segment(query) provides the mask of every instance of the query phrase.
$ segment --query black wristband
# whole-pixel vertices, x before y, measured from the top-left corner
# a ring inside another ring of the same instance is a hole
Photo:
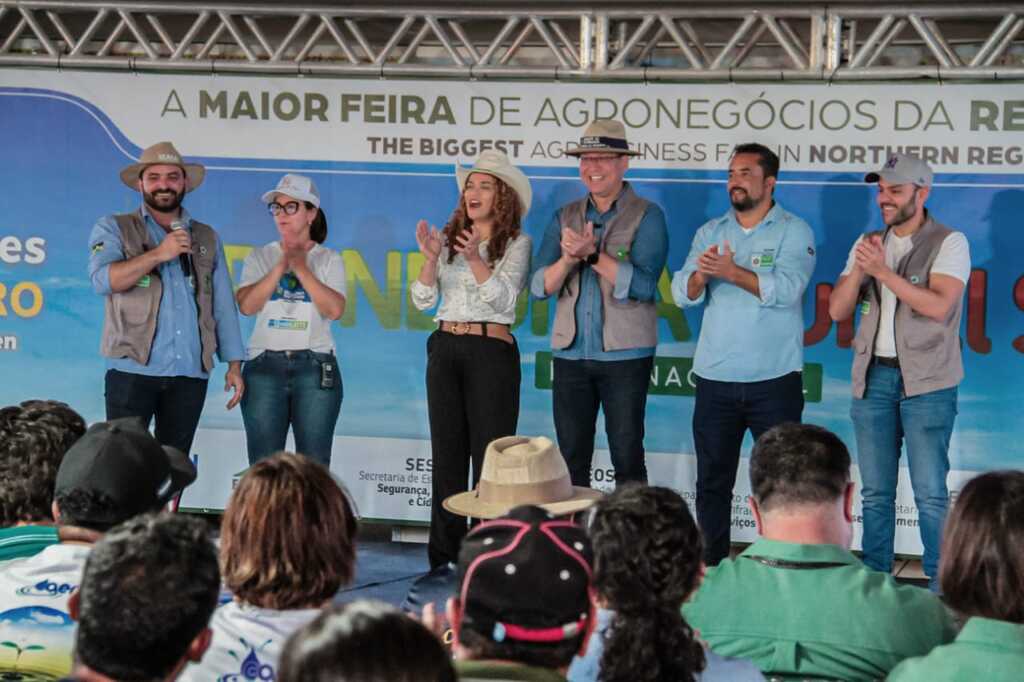
[[[598,261],[600,256],[600,252],[595,249],[595,252],[587,256],[585,259],[586,264],[591,266],[595,265]]]

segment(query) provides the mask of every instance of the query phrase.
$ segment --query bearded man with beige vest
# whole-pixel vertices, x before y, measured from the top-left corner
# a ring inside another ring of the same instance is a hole
[[[578,147],[564,152],[580,159],[580,177],[590,194],[559,209],[547,227],[536,260],[537,267],[531,279],[531,293],[540,300],[556,294],[557,306],[551,345],[554,350],[553,413],[558,442],[574,485],[589,487],[598,407],[603,410],[609,449],[617,483],[647,480],[643,443],[646,402],[657,338],[656,288],[667,258],[668,236],[662,208],[638,196],[623,178],[631,156],[639,154],[629,148],[622,122],[601,119],[588,125]]]
[[[947,475],[949,470],[948,449],[957,409],[957,387],[963,376],[959,334],[964,288],[971,272],[967,237],[935,221],[925,208],[934,175],[928,164],[912,155],[892,154],[881,170],[867,174],[864,181],[878,184],[877,200],[886,229],[858,237],[830,300],[830,315],[835,321],[850,319],[859,303],[861,318],[854,342],[852,419],[854,424],[863,489],[863,558],[866,565],[879,571],[891,571],[894,553],[895,503],[901,442],[905,443],[924,553],[922,567],[936,590],[941,534],[948,504]]]
[[[93,228],[89,240],[89,273],[95,292],[106,297],[101,353],[107,358],[105,392],[107,420],[137,415],[147,424],[155,417],[155,436],[159,442],[189,453],[205,399],[209,374],[214,367],[214,353],[230,364],[225,379],[225,391],[235,391],[226,406],[231,409],[240,401],[244,388],[240,368],[244,353],[236,305],[220,238],[211,227],[193,219],[181,205],[184,195],[200,186],[205,174],[203,165],[185,162],[170,142],[162,142],[145,149],[139,161],[121,170],[121,181],[142,194],[143,206],[131,213],[103,216]]]

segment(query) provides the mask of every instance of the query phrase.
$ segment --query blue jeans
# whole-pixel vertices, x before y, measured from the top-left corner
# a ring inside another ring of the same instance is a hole
[[[339,415],[343,392],[340,372],[334,354],[303,351],[266,351],[243,365],[245,388],[241,405],[250,465],[284,448],[289,427],[293,430],[296,450],[329,467],[335,427]],[[323,362],[335,363],[334,386],[330,388],[321,388],[321,369]]]
[[[567,465],[573,485],[590,487],[598,407],[603,410],[610,456],[617,485],[629,481],[648,482],[643,442],[646,401],[654,357],[618,361],[568,360],[555,357],[553,363],[553,415],[559,447]]]
[[[744,435],[748,428],[755,440],[771,427],[784,423],[801,421],[804,404],[802,376],[801,372],[792,372],[780,377],[756,382],[722,382],[696,377],[696,391],[692,425],[697,461],[696,506],[697,519],[705,540],[704,561],[709,566],[716,565],[729,555],[733,493]]]
[[[924,549],[923,570],[934,586],[937,578],[942,529],[948,505],[947,475],[949,470],[948,448],[957,412],[957,387],[951,387],[911,397],[905,395],[900,369],[872,363],[868,370],[866,388],[863,399],[853,399],[851,413],[857,442],[858,460],[862,480],[863,514],[863,561],[871,569],[891,572],[894,557],[895,501],[898,478],[898,463],[905,442],[913,493],[919,516],[919,530]]]

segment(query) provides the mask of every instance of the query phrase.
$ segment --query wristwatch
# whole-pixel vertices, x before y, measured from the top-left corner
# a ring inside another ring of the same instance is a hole
[[[584,259],[587,265],[592,266],[596,264],[599,260],[600,254],[599,250],[594,250],[596,251],[589,255]]]

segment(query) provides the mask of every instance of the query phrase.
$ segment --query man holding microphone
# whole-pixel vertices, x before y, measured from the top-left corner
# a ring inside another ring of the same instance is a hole
[[[105,390],[107,420],[130,416],[141,416],[147,423],[155,417],[157,441],[189,453],[205,399],[209,374],[214,365],[214,353],[230,364],[225,379],[225,391],[235,391],[227,405],[230,410],[240,401],[244,388],[240,367],[244,354],[237,311],[222,245],[214,229],[194,219],[182,206],[183,196],[201,185],[206,172],[202,165],[184,161],[170,142],[162,142],[145,149],[139,161],[122,169],[120,180],[143,195],[142,207],[132,213],[103,216],[94,226],[89,239],[89,273],[95,292],[106,297],[101,352],[107,359]]]

